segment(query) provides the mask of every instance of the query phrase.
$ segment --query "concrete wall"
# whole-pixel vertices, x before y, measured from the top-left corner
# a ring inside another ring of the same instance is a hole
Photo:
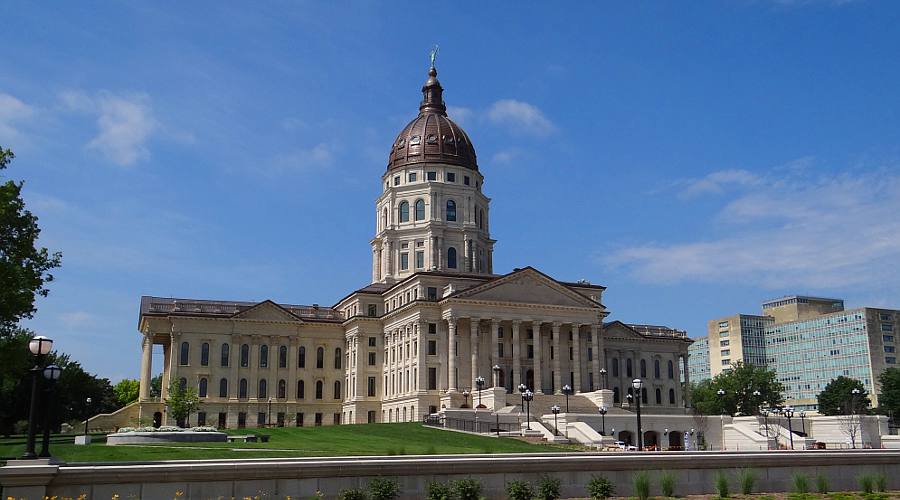
[[[421,499],[429,482],[471,477],[481,481],[488,499],[505,498],[505,484],[512,480],[535,480],[540,474],[547,473],[561,479],[563,497],[585,497],[584,485],[595,475],[602,475],[613,481],[619,496],[633,495],[631,481],[636,470],[650,471],[653,484],[651,494],[659,495],[658,476],[662,471],[672,471],[677,477],[676,491],[678,495],[712,493],[715,476],[722,469],[733,478],[739,468],[751,468],[757,471],[759,490],[767,492],[790,491],[793,474],[827,476],[831,490],[857,490],[857,476],[865,473],[886,475],[890,489],[900,489],[900,451],[890,450],[799,451],[795,452],[727,452],[591,453],[376,457],[221,460],[157,462],[150,464],[11,465],[0,469],[2,496],[25,500],[41,500],[43,495],[91,499],[119,497],[204,499],[221,497],[306,498],[319,490],[332,500],[341,489],[365,486],[372,477],[382,476],[396,479],[401,485],[403,500]],[[732,478],[732,489],[738,489],[737,480]]]

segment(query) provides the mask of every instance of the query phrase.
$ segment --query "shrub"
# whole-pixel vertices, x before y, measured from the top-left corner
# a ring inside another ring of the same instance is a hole
[[[649,475],[646,471],[643,471],[636,473],[633,480],[634,484],[634,494],[641,500],[647,500],[650,495],[650,479]]]
[[[717,493],[720,498],[729,498],[729,484],[727,475],[723,471],[719,471],[716,476],[715,483],[715,489]]]
[[[338,496],[338,500],[367,500],[367,494],[365,490],[356,488],[347,489],[341,490]]]
[[[610,497],[614,494],[614,486],[610,480],[602,476],[593,476],[587,484],[586,489],[591,500],[604,500]]]
[[[886,475],[882,473],[875,476],[874,479],[874,483],[875,487],[878,492],[885,492],[887,489],[887,479]]]
[[[534,490],[530,483],[514,480],[507,483],[506,488],[507,496],[509,500],[532,500],[534,497]]]
[[[756,481],[756,476],[755,472],[750,469],[743,469],[738,472],[738,477],[740,485],[741,494],[748,495],[752,494]]]
[[[828,480],[825,475],[819,474],[817,478],[816,484],[818,493],[823,494],[827,494],[829,489]]]
[[[394,500],[399,494],[399,484],[395,480],[377,477],[368,483],[368,487],[370,495],[373,500]]]
[[[560,491],[561,481],[546,474],[544,474],[539,478],[537,486],[537,498],[540,500],[557,500],[560,496]]]
[[[794,487],[794,492],[800,494],[805,494],[809,492],[809,482],[807,476],[802,474],[794,474],[792,478],[793,483]]]
[[[479,500],[482,487],[480,481],[473,479],[463,479],[459,480],[451,481],[451,488],[454,500]]]
[[[875,480],[873,476],[868,474],[863,474],[858,477],[858,481],[861,489],[863,493],[869,494],[874,492],[875,488]]]
[[[453,491],[450,485],[446,483],[432,482],[428,484],[426,491],[426,500],[451,500]]]
[[[671,472],[664,472],[660,478],[660,487],[662,491],[663,496],[668,497],[673,497],[675,488],[676,480],[675,475]]]

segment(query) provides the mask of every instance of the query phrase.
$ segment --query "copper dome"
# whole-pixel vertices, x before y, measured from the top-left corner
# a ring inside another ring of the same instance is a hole
[[[442,88],[437,78],[436,69],[432,66],[429,71],[429,77],[422,89],[423,95],[419,115],[403,128],[394,141],[389,156],[388,171],[419,163],[433,162],[457,165],[474,170],[478,170],[474,147],[464,130],[447,117],[445,104],[442,99]]]

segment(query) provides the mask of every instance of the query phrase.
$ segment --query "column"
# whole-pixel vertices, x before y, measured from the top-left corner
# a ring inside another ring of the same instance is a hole
[[[574,348],[573,350],[574,364],[574,388],[575,393],[582,393],[581,378],[581,363],[580,325],[576,323],[572,323],[572,328]]]
[[[689,367],[689,354],[685,353],[682,358],[683,371],[685,383],[684,384],[683,395],[684,403],[685,407],[691,407],[690,379],[688,365]],[[680,378],[676,376],[676,385]]]
[[[373,269],[372,282],[374,283],[380,281],[381,274],[380,271],[380,253],[378,249],[373,245]]]
[[[288,366],[288,371],[287,392],[286,396],[289,403],[295,403],[297,394],[297,361],[298,341],[296,337],[292,337],[289,339],[287,360]]]
[[[242,337],[235,335],[231,339],[231,343],[229,346],[229,370],[228,389],[229,399],[236,401],[238,400],[239,390],[239,377],[240,351],[242,343]]]
[[[248,380],[248,398],[250,402],[258,402],[259,379],[258,378],[259,350],[259,340],[256,336],[252,337],[249,352],[249,360],[250,376]],[[267,381],[267,391],[268,389],[268,379]]]
[[[471,377],[471,391],[477,390],[477,386],[474,380],[480,375],[478,372],[478,363],[479,359],[478,354],[478,350],[479,338],[478,334],[480,318],[470,318],[470,345],[471,363],[470,367]]]
[[[560,323],[555,321],[552,325],[552,338],[554,354],[553,359],[554,377],[553,375],[554,393],[561,394],[561,379],[562,381],[561,372],[561,357],[559,336],[560,332]]]
[[[498,384],[498,374],[494,374],[493,366],[500,365],[499,346],[500,340],[499,335],[500,321],[497,319],[491,319],[491,325],[489,337],[490,337],[489,341],[492,342],[492,357],[490,365],[492,386],[496,387]]]
[[[447,364],[439,361],[449,359],[448,350],[447,335],[443,320],[436,323],[437,339],[437,352],[439,363],[437,368],[438,370],[438,383],[437,388],[442,391],[446,392],[449,387],[449,375],[447,371]]]
[[[164,377],[161,384],[167,386],[178,383],[179,381],[177,376],[179,356],[180,356],[180,352],[178,344],[178,339],[181,335],[177,332],[172,332],[171,337],[169,353],[169,364],[168,377]]]
[[[451,316],[448,320],[448,375],[449,383],[448,392],[455,392],[458,390],[457,369],[456,328],[457,319]]]
[[[534,353],[533,365],[534,379],[534,385],[533,392],[537,394],[543,394],[542,385],[541,360],[542,355],[541,326],[541,321],[533,321]]]
[[[171,356],[171,342],[163,343],[163,371],[160,386],[160,401],[165,401],[168,396],[168,388],[169,372]]]
[[[513,364],[512,373],[510,373],[513,391],[518,391],[518,385],[522,383],[521,376],[520,334],[520,320],[512,320],[512,349],[511,354],[513,358]]]
[[[139,397],[140,401],[145,401],[150,399],[150,383],[152,376],[151,370],[152,364],[152,335],[149,331],[144,333],[142,343],[141,379],[140,380]]]
[[[593,378],[593,385],[596,390],[603,389],[600,371],[601,364],[599,363],[602,355],[604,360],[603,366],[605,366],[605,353],[600,349],[599,342],[599,329],[597,324],[591,324],[591,338],[593,354],[592,364]]]
[[[427,365],[427,350],[428,344],[427,333],[427,323],[421,319],[416,325],[417,333],[416,337],[418,345],[417,358],[418,380],[417,389],[420,394],[424,394],[428,390],[427,379],[428,368]]]

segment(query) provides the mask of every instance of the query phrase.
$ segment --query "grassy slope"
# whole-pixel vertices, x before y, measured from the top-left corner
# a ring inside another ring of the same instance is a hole
[[[168,460],[191,459],[360,455],[429,454],[539,452],[568,451],[564,448],[547,445],[535,445],[508,438],[500,439],[440,430],[426,427],[418,423],[396,423],[322,427],[228,430],[229,434],[267,434],[271,436],[269,443],[174,443],[165,446],[107,446],[96,441],[102,436],[95,436],[92,446],[74,446],[74,436],[55,436],[51,448],[53,455],[67,462]],[[24,450],[24,440],[20,438],[0,439],[0,457],[10,458],[19,456]],[[232,451],[233,447],[253,451]]]

